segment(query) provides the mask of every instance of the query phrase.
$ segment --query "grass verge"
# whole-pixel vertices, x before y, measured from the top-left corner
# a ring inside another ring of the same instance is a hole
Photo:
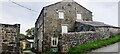
[[[69,54],[78,53],[80,54],[88,52],[92,50],[94,50],[108,45],[113,44],[120,41],[120,34],[116,34],[118,35],[114,35],[113,37],[102,40],[101,40],[94,42],[84,44],[70,48],[69,50]]]

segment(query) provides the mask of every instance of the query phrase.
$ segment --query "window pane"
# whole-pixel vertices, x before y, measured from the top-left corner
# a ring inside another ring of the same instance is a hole
[[[54,42],[55,41],[54,45],[58,45],[56,44],[57,40],[55,38]]]
[[[58,38],[52,38],[51,42],[52,40],[51,44],[53,45],[50,46],[55,47],[57,47],[58,42]]]
[[[62,26],[62,33],[68,33],[67,26]]]
[[[59,12],[59,18],[64,19],[64,13],[63,12]]]
[[[53,40],[53,46],[54,44],[54,38]]]
[[[82,19],[81,14],[77,14],[77,19]]]

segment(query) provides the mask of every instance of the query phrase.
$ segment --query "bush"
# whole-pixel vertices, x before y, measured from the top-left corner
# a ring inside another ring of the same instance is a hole
[[[27,49],[23,49],[23,51],[29,50],[30,51],[33,49],[31,48],[25,48]]]

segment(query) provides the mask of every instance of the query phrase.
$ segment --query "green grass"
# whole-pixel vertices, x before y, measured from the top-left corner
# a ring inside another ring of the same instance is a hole
[[[89,43],[80,45],[78,46],[73,47],[69,49],[69,53],[71,54],[75,53],[73,54],[77,53],[78,54],[79,53],[80,54],[88,52],[92,50],[94,50],[108,45],[113,44],[120,41],[120,34],[116,34],[118,35],[114,35],[113,37],[102,40],[101,40],[94,42]]]

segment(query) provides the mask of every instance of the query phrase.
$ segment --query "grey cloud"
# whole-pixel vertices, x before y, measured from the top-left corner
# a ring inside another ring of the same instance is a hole
[[[111,25],[118,26],[118,12],[117,8],[118,10],[117,2],[91,2],[93,3],[89,3],[87,7],[89,8],[87,9],[89,9],[93,12],[93,16],[94,20],[99,21],[101,21]]]

